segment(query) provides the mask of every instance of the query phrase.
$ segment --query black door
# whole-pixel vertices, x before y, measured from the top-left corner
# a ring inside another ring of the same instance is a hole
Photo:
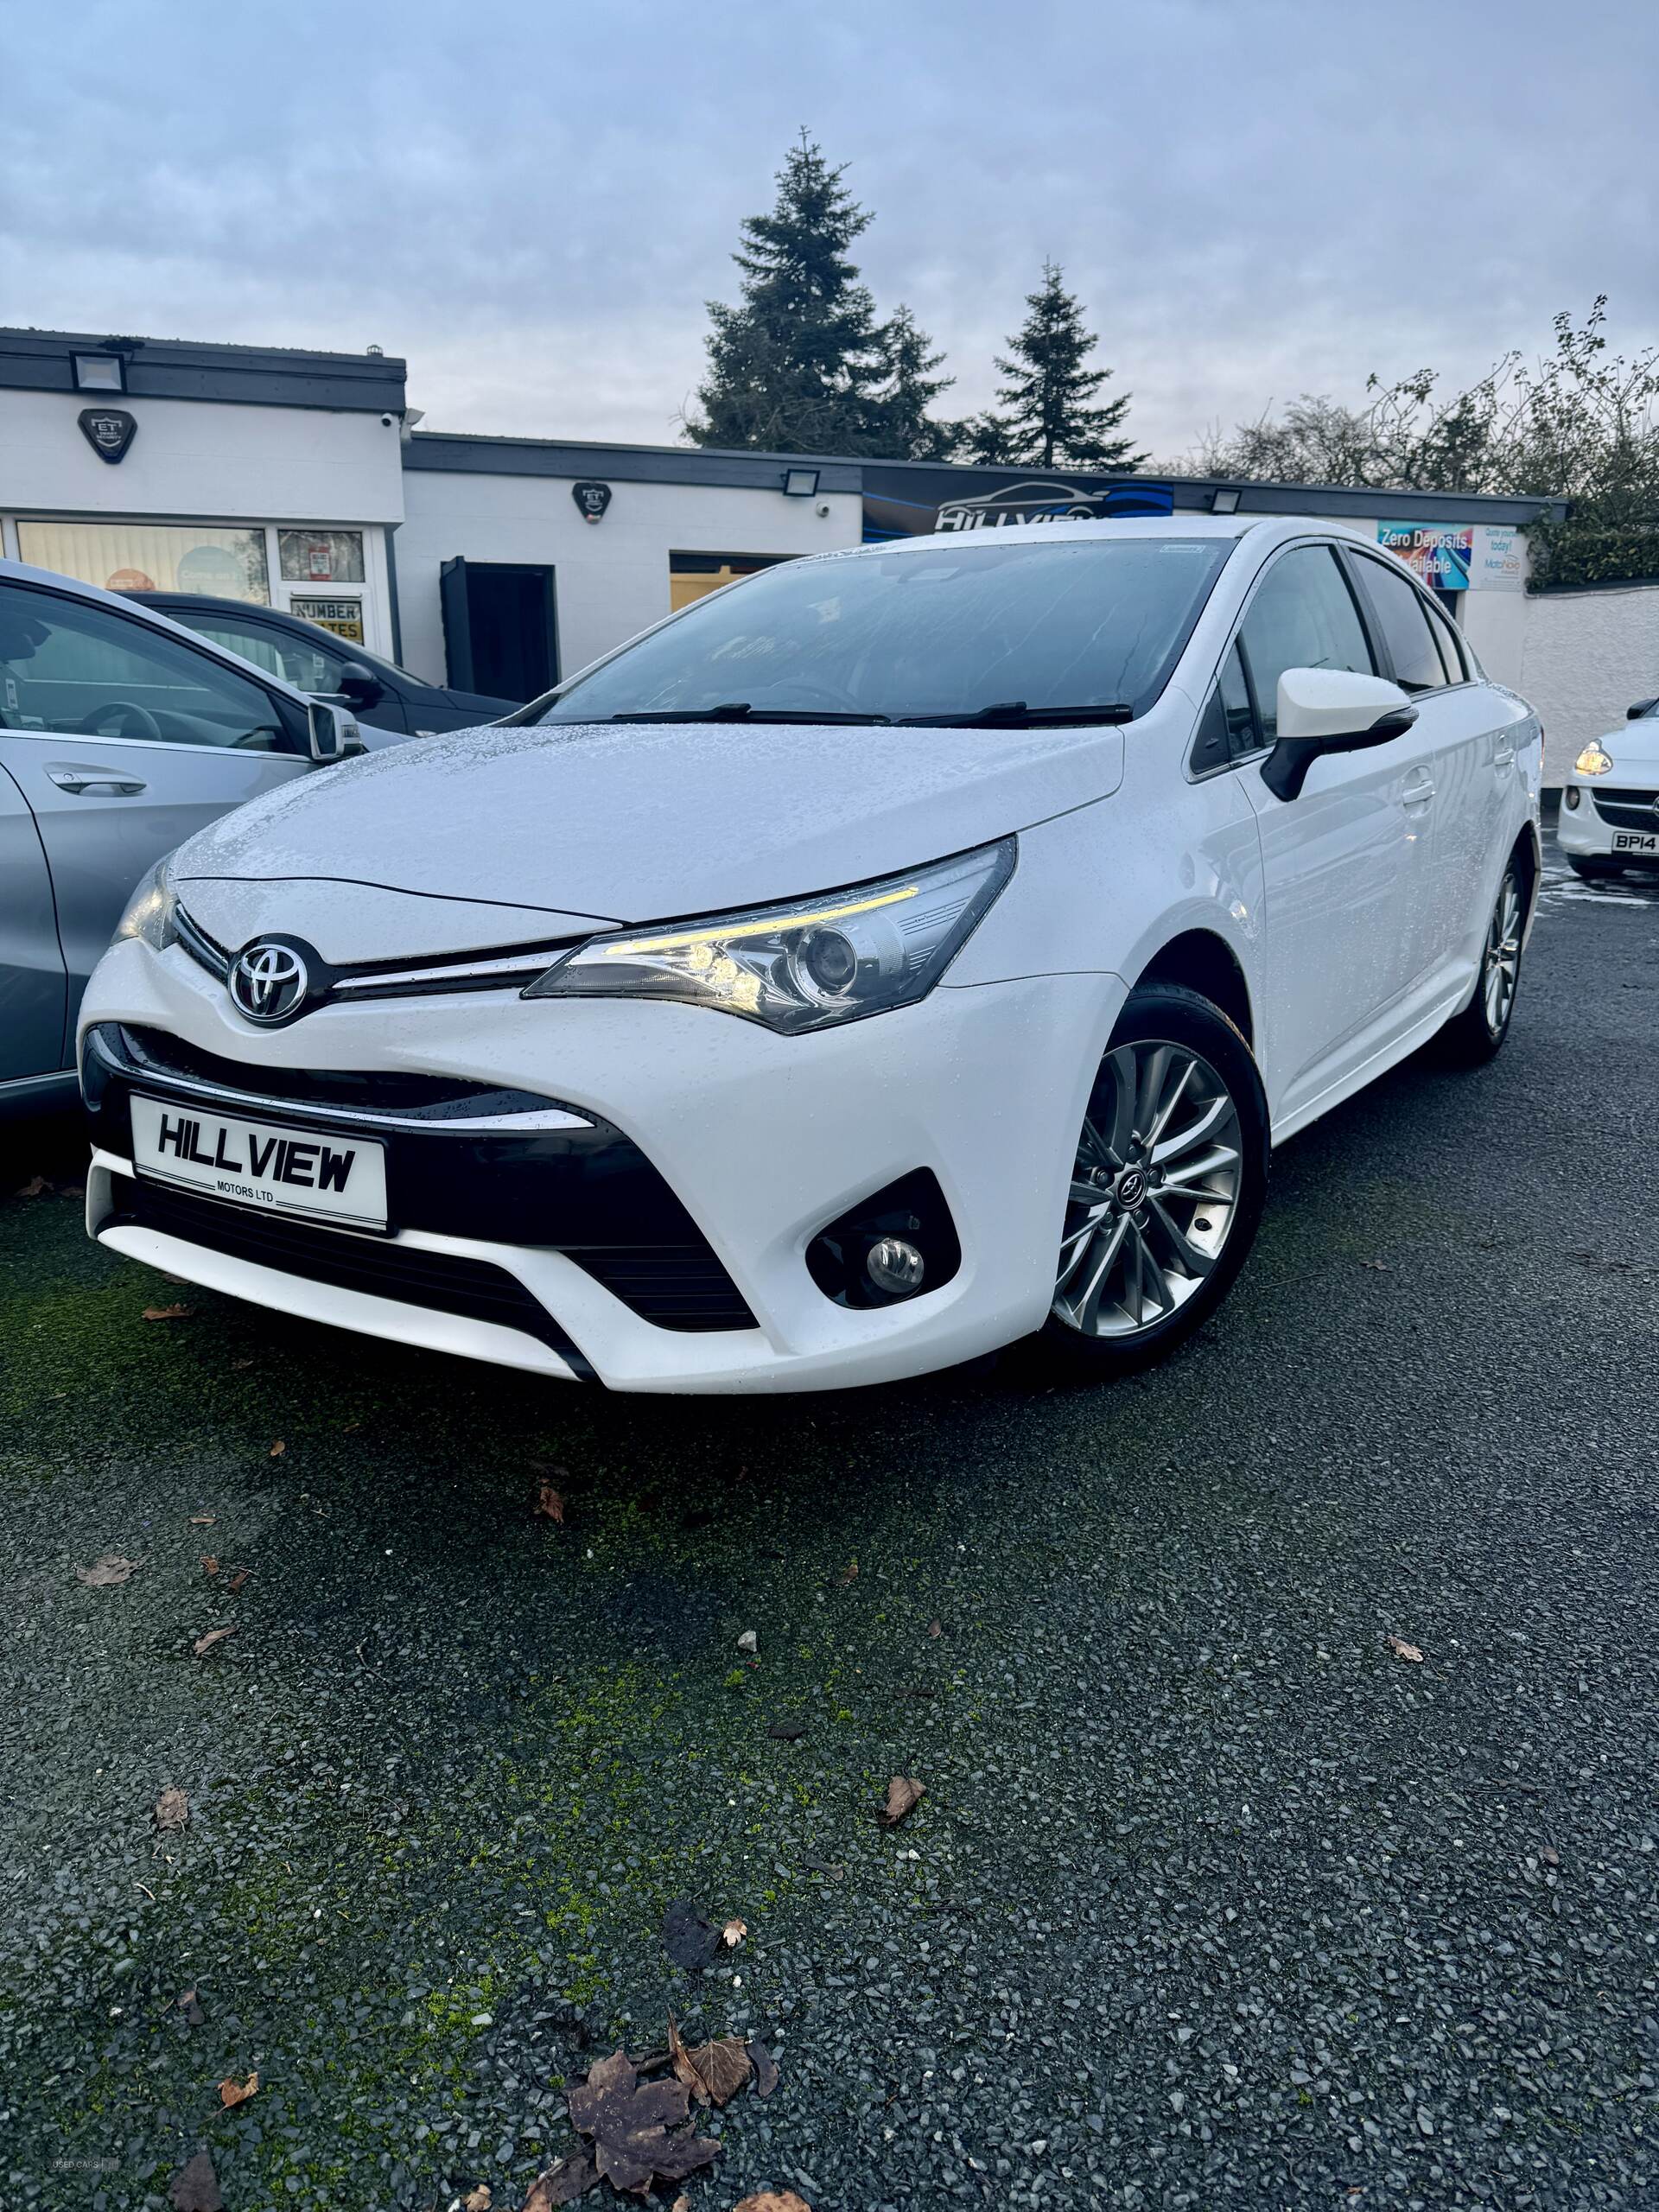
[[[454,688],[513,701],[528,701],[558,682],[554,569],[550,566],[480,563],[458,556],[442,565],[441,593],[448,683]]]

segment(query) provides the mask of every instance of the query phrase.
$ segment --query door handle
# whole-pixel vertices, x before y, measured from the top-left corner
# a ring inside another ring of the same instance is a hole
[[[1513,766],[1516,756],[1514,747],[1502,746],[1494,753],[1493,764],[1495,770],[1500,771]]]
[[[1402,803],[1408,806],[1427,804],[1434,798],[1436,787],[1432,779],[1424,773],[1420,780],[1409,783],[1403,788],[1402,794]]]
[[[56,787],[72,795],[136,796],[146,791],[146,782],[107,768],[77,766],[48,767],[47,775]]]

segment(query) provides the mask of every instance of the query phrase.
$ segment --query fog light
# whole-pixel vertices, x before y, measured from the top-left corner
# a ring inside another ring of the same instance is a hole
[[[909,1296],[920,1287],[925,1270],[924,1256],[915,1245],[900,1237],[883,1236],[872,1246],[866,1258],[866,1270],[873,1285],[884,1294],[895,1298]]]
[[[1568,810],[1578,810],[1581,804],[1581,793],[1577,786],[1568,786],[1565,793],[1564,803]]]
[[[931,1169],[919,1169],[899,1177],[829,1224],[809,1241],[804,1255],[809,1274],[825,1296],[843,1307],[865,1310],[898,1304],[924,1292],[935,1294],[955,1278],[962,1262],[961,1245],[943,1192]]]

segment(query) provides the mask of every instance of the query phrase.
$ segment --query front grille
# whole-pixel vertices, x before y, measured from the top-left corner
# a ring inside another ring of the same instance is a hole
[[[594,933],[591,930],[549,940],[472,954],[443,954],[339,966],[324,962],[313,947],[305,949],[310,982],[306,1001],[307,1012],[332,1001],[370,1001],[471,992],[520,989],[544,971],[563,953]],[[218,980],[227,978],[234,955],[209,935],[181,903],[175,909],[175,926],[180,947]]]
[[[576,1111],[550,1097],[457,1077],[397,1071],[310,1070],[261,1065],[233,1061],[154,1029],[122,1025],[112,1039],[105,1024],[92,1035],[117,1047],[111,1056],[138,1077],[205,1084],[248,1097],[289,1101],[302,1106],[423,1121],[468,1120],[551,1111]]]
[[[1659,801],[1659,791],[1625,787],[1592,789],[1591,796],[1598,814],[1612,826],[1659,833],[1659,814],[1654,810]]]
[[[111,1177],[115,1213],[102,1226],[135,1225],[172,1236],[200,1247],[315,1281],[516,1329],[551,1346],[583,1379],[593,1379],[593,1369],[573,1341],[518,1279],[492,1263],[325,1230],[153,1186],[132,1177]]]
[[[755,1319],[733,1281],[710,1249],[704,1247],[606,1248],[563,1247],[566,1255],[639,1316],[663,1328],[683,1332],[753,1330]]]

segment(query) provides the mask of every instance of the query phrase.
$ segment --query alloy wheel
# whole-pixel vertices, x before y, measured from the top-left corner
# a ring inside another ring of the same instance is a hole
[[[1237,1211],[1243,1149],[1238,1109],[1224,1082],[1209,1061],[1186,1046],[1166,1040],[1126,1043],[1108,1052],[1093,1090],[1072,1173],[1052,1312],[1061,1323],[1087,1337],[1127,1338],[1155,1326],[1193,1296],[1215,1266]]]
[[[1494,1039],[1503,1033],[1514,1003],[1517,982],[1523,918],[1522,899],[1514,866],[1507,869],[1489,924],[1483,956],[1482,988],[1486,1027]]]

